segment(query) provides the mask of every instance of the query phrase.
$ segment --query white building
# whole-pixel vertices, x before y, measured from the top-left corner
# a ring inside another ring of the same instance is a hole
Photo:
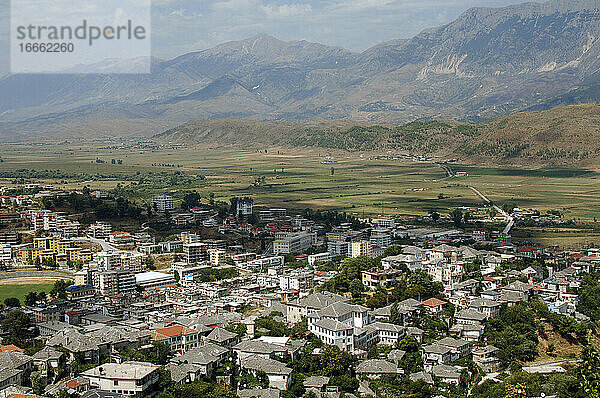
[[[174,210],[175,206],[174,205],[174,200],[172,196],[166,195],[162,194],[164,195],[157,195],[153,196],[152,201],[153,206],[155,206],[155,207],[158,212],[162,212]]]
[[[144,362],[124,362],[119,364],[115,363],[106,363],[81,373],[81,375],[89,379],[91,386],[97,387],[101,390],[126,395],[136,395],[145,396],[159,380],[159,366]]]
[[[276,234],[276,239],[273,243],[273,251],[275,255],[281,254],[300,253],[313,246],[316,242],[317,237],[316,233],[309,233],[304,232],[300,233],[280,233]]]
[[[0,263],[5,263],[3,264],[8,265],[11,263],[12,259],[12,248],[10,244],[4,244],[0,245]]]
[[[240,199],[236,199],[236,213],[238,216],[241,215],[251,215],[253,212],[253,200],[250,198],[244,198]]]
[[[370,254],[371,245],[369,241],[359,241],[355,242],[351,242],[351,257],[354,258],[361,256],[369,256]]]
[[[309,290],[314,287],[314,274],[311,272],[295,272],[279,276],[279,285],[281,290],[286,291],[292,290],[299,291],[305,291]]]
[[[324,262],[328,261],[333,258],[329,252],[323,252],[325,253],[321,253],[310,255],[308,257],[308,264],[312,266],[313,265],[317,262]]]

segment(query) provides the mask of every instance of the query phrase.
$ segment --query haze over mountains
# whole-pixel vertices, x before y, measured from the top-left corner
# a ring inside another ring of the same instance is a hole
[[[349,119],[373,122],[402,123],[421,118],[471,120],[487,119],[517,111],[583,102],[597,102],[600,96],[600,6],[597,0],[554,0],[543,4],[529,3],[497,9],[472,8],[451,24],[427,30],[411,39],[386,42],[360,53],[303,41],[285,42],[263,35],[164,61],[156,60],[151,75],[11,75],[0,80],[0,135],[6,141],[36,136],[152,135],[193,118],[215,119],[230,117],[263,120],[304,121],[314,119]],[[107,69],[124,67],[122,62],[107,62]]]

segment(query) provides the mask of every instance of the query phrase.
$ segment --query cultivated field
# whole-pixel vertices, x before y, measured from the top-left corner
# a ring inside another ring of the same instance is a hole
[[[374,160],[372,153],[345,152],[321,150],[268,148],[268,153],[255,151],[212,149],[113,150],[96,148],[92,146],[46,145],[31,146],[9,145],[0,149],[0,155],[4,161],[0,166],[0,171],[24,168],[40,170],[59,170],[71,173],[129,174],[164,171],[170,173],[178,171],[206,175],[206,180],[187,187],[170,187],[166,189],[192,189],[202,193],[207,199],[211,192],[217,200],[227,200],[234,195],[253,197],[258,205],[342,210],[361,216],[388,215],[409,216],[435,210],[446,213],[450,207],[477,205],[482,203],[467,186],[474,186],[498,204],[506,202],[524,208],[534,208],[542,212],[549,210],[561,210],[566,218],[593,220],[600,217],[600,173],[596,170],[570,169],[543,169],[527,170],[455,165],[453,169],[469,173],[466,177],[445,178],[445,172],[433,162],[416,162],[397,160]],[[85,185],[95,188],[110,189],[118,184],[127,185],[131,183],[115,178],[109,181],[96,181],[48,180],[52,184],[69,188],[81,188]],[[138,200],[145,200],[157,191],[142,188],[137,190]],[[111,159],[123,159],[123,164],[111,164]],[[107,162],[102,164],[95,163],[96,157]],[[15,181],[4,179],[0,183],[9,184]]]

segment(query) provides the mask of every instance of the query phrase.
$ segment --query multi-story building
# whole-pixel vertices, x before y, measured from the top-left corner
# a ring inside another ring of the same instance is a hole
[[[119,250],[115,251],[104,251],[95,253],[94,258],[98,265],[99,269],[104,270],[127,270],[133,272],[141,272],[144,268],[144,261],[147,256],[143,253],[132,251],[122,251]]]
[[[301,291],[307,291],[314,287],[314,273],[311,271],[307,272],[294,272],[287,274],[279,276],[279,285],[281,290],[286,291],[290,290]]]
[[[4,263],[6,265],[10,264],[12,261],[12,248],[10,244],[1,244],[0,247],[0,263]]]
[[[208,249],[207,252],[208,252],[210,264],[214,266],[224,263],[227,257],[227,255],[226,250],[220,249]]]
[[[308,264],[312,266],[313,265],[317,262],[324,262],[328,261],[332,259],[332,255],[328,252],[323,252],[325,253],[321,253],[310,255],[307,258]]]
[[[180,325],[171,326],[155,330],[151,332],[151,336],[154,341],[161,342],[168,345],[173,353],[177,353],[181,354],[185,352],[198,347],[199,346],[200,336],[199,332],[193,329]]]
[[[236,213],[238,216],[242,216],[249,215],[253,213],[253,199],[249,198],[236,198],[235,203],[235,209]]]
[[[110,243],[119,244],[125,244],[130,243],[134,241],[134,236],[131,234],[127,232],[117,231],[113,232],[112,232],[108,234],[109,241]]]
[[[99,239],[106,239],[112,231],[112,225],[108,222],[101,221],[97,221],[97,222],[89,226],[89,234],[93,237]]]
[[[363,285],[372,289],[379,287],[385,287],[391,284],[396,281],[396,279],[403,275],[402,271],[391,269],[386,270],[376,270],[362,271],[361,276]]]
[[[162,194],[164,195],[156,195],[152,197],[152,204],[156,210],[156,211],[160,212],[171,211],[175,209],[173,197],[168,195]]]
[[[206,244],[200,242],[196,243],[184,243],[182,248],[184,260],[186,262],[189,264],[193,264],[195,263],[204,261],[208,259],[207,246]]]
[[[351,253],[351,242],[341,241],[328,241],[327,244],[328,252],[334,257],[338,256],[349,257]]]
[[[101,390],[127,396],[152,396],[152,391],[159,380],[159,370],[160,366],[144,362],[126,362],[120,363],[106,363],[81,373],[81,375],[88,379],[91,386],[99,388]]]
[[[391,245],[392,241],[392,235],[390,231],[386,229],[378,229],[372,231],[371,235],[369,240],[372,246],[380,247],[382,248],[386,248]]]
[[[354,258],[361,256],[369,256],[370,254],[371,245],[369,241],[364,240],[360,240],[362,241],[351,242],[351,257]]]
[[[132,272],[123,270],[109,270],[107,271],[100,271],[94,274],[94,285],[101,295],[114,297],[126,294],[134,290],[135,290],[136,282],[134,274]]]
[[[311,233],[304,232],[300,233],[277,233],[275,241],[273,243],[273,251],[275,255],[279,254],[300,253],[312,247],[316,242],[316,233]]]
[[[374,317],[370,312],[368,308],[358,305],[353,305],[343,301],[339,301],[315,312],[308,314],[308,326],[309,330],[328,344],[337,345],[340,349],[352,352],[359,348],[364,350],[377,343],[378,339],[378,329],[368,326],[376,321]]]
[[[375,225],[379,228],[388,228],[392,229],[396,227],[396,223],[394,219],[380,218],[382,219],[373,219],[371,223]]]

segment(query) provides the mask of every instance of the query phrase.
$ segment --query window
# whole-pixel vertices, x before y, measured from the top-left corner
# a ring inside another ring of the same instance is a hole
[[[118,380],[113,380],[113,384],[114,386],[118,386]]]

